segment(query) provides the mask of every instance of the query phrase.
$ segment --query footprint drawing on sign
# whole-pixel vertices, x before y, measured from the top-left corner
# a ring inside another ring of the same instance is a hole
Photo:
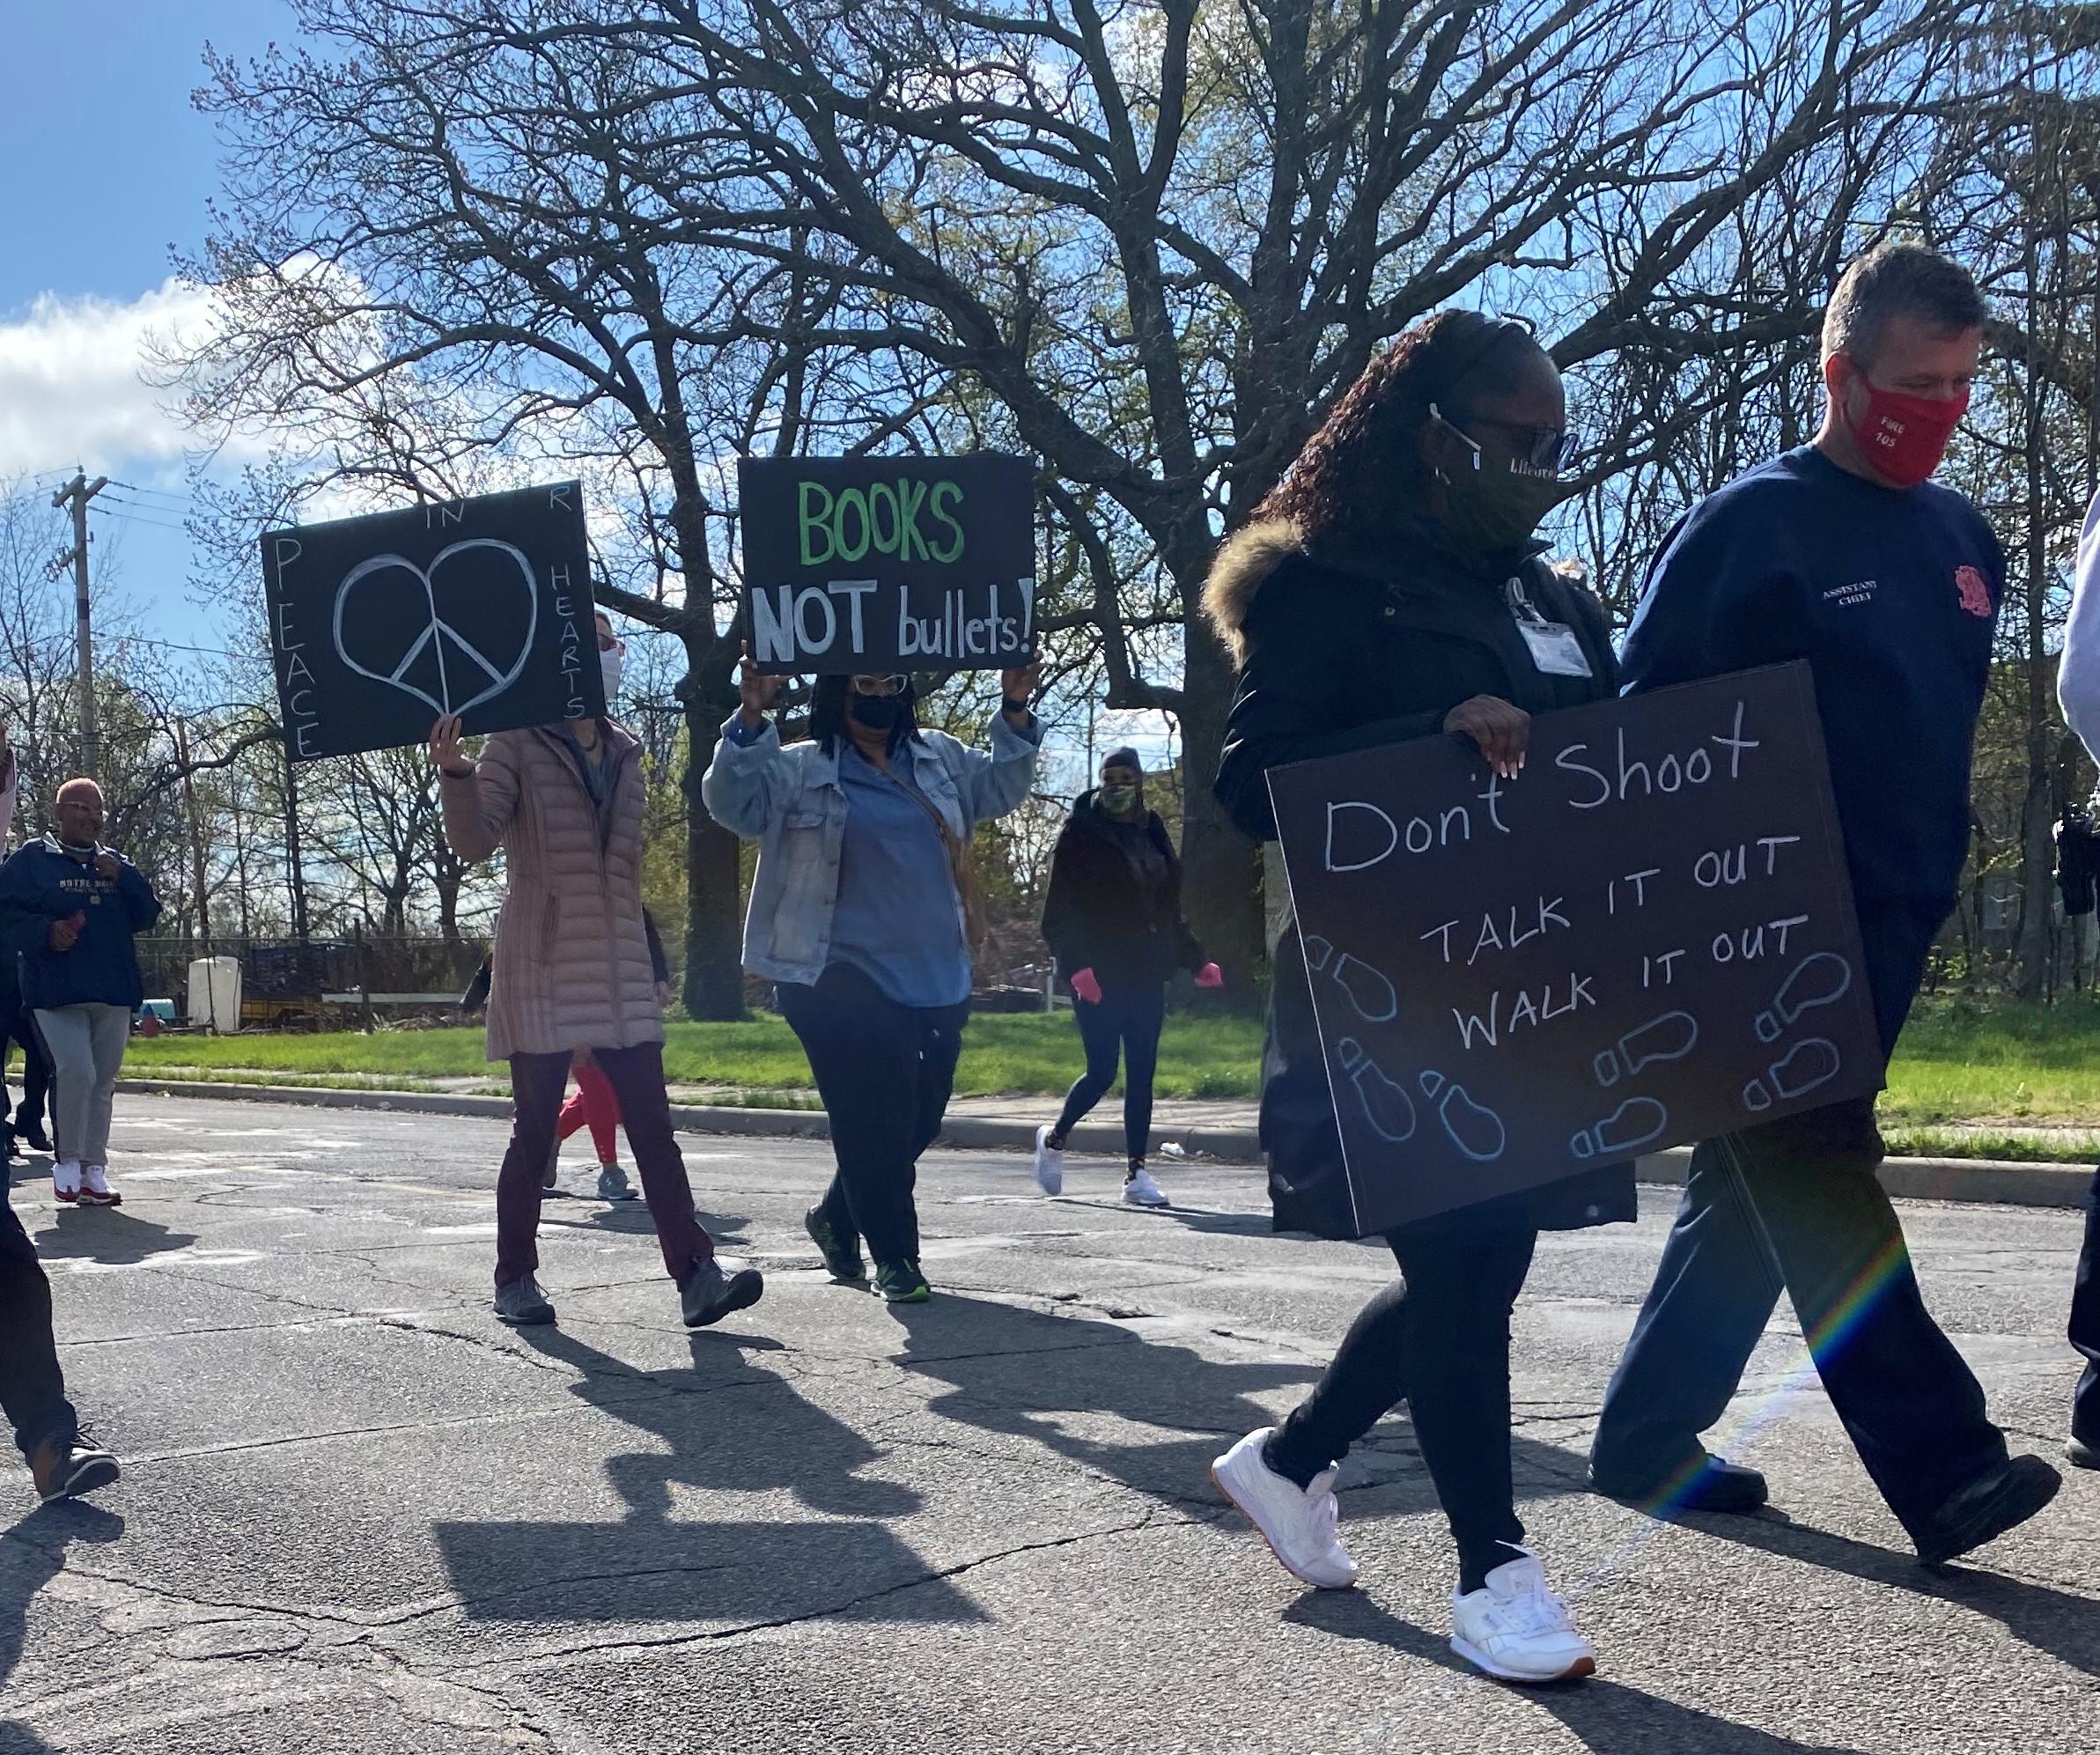
[[[1571,1151],[1579,1159],[1617,1159],[1632,1154],[1661,1139],[1669,1126],[1669,1115],[1662,1104],[1649,1097],[1633,1097],[1623,1102],[1612,1114],[1590,1127],[1579,1131],[1571,1140]]]
[[[1493,1161],[1501,1156],[1507,1146],[1507,1131],[1499,1115],[1472,1100],[1463,1088],[1448,1080],[1441,1072],[1427,1069],[1418,1075],[1418,1082],[1426,1098],[1437,1102],[1437,1113],[1447,1134],[1463,1154],[1479,1162]]]
[[[1343,1039],[1336,1044],[1336,1054],[1357,1091],[1369,1125],[1382,1138],[1392,1143],[1403,1143],[1413,1137],[1417,1125],[1417,1111],[1404,1088],[1389,1078],[1354,1039]]]
[[[454,542],[438,552],[426,569],[395,553],[371,557],[350,571],[335,591],[332,633],[337,655],[350,669],[417,698],[439,714],[460,714],[505,692],[520,676],[533,652],[540,597],[531,563],[514,545],[487,537]],[[345,613],[355,599],[361,606],[346,632]]]
[[[1834,1080],[1841,1070],[1841,1055],[1835,1044],[1824,1038],[1811,1038],[1802,1041],[1768,1069],[1764,1078],[1752,1079],[1743,1089],[1743,1107],[1755,1113],[1769,1110],[1776,1101],[1791,1101],[1807,1095]]]
[[[1600,1086],[1610,1088],[1623,1076],[1634,1078],[1650,1066],[1681,1060],[1690,1054],[1699,1040],[1697,1020],[1684,1011],[1672,1011],[1624,1035],[1617,1044],[1595,1055],[1593,1070]]]
[[[1770,1009],[1757,1015],[1754,1025],[1759,1039],[1768,1043],[1776,1043],[1787,1028],[1794,1023],[1804,1012],[1833,1004],[1851,989],[1853,970],[1846,959],[1831,952],[1817,952],[1806,958],[1783,982]]]
[[[1397,993],[1389,979],[1375,968],[1348,953],[1335,956],[1335,948],[1326,939],[1313,935],[1303,941],[1309,971],[1326,974],[1345,994],[1353,1008],[1365,1021],[1376,1024],[1392,1021],[1399,1014]]]

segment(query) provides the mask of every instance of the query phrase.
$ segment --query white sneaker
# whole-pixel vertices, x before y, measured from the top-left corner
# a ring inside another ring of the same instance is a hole
[[[1551,1683],[1591,1676],[1597,1670],[1593,1649],[1573,1629],[1565,1602],[1548,1589],[1542,1563],[1528,1550],[1517,1549],[1521,1557],[1488,1572],[1484,1588],[1469,1594],[1453,1593],[1455,1631],[1451,1649],[1491,1676],[1519,1683]]]
[[[1141,1169],[1124,1184],[1122,1198],[1127,1204],[1154,1208],[1166,1207],[1170,1205],[1168,1198],[1147,1170]]]
[[[1256,1528],[1286,1570],[1305,1582],[1325,1589],[1345,1589],[1355,1584],[1359,1570],[1337,1538],[1338,1507],[1333,1490],[1337,1471],[1330,1466],[1304,1489],[1266,1465],[1262,1450],[1276,1429],[1269,1427],[1249,1434],[1212,1463],[1212,1479],[1222,1493]]]
[[[55,1161],[53,1170],[54,1196],[57,1201],[67,1204],[75,1204],[78,1201],[82,1183],[82,1169],[77,1161]]]
[[[81,1166],[78,1203],[84,1206],[114,1206],[122,1204],[122,1196],[108,1186],[106,1166],[96,1164]]]
[[[1035,1137],[1035,1176],[1039,1187],[1045,1195],[1055,1196],[1062,1192],[1064,1175],[1064,1153],[1049,1144],[1053,1129],[1047,1125],[1038,1128]]]

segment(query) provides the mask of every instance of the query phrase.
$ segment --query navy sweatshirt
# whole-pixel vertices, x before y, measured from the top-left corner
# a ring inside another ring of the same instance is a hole
[[[75,859],[48,836],[26,844],[0,866],[0,946],[18,958],[24,1005],[32,1009],[53,1009],[77,1004],[100,1003],[136,1009],[144,999],[143,978],[133,943],[134,934],[152,925],[160,914],[160,903],[139,868],[121,856],[117,877],[104,878],[92,863]],[[49,942],[50,925],[79,912],[86,924],[70,950],[55,951]]]
[[[1892,490],[1846,473],[1806,446],[1751,470],[1706,498],[1674,527],[1653,564],[1623,654],[1628,694],[1802,658],[1810,664],[1853,886],[1860,900],[1952,907],[1970,841],[1970,777],[1974,731],[1986,687],[2006,563],[1990,527],[1962,495],[1933,483]]]

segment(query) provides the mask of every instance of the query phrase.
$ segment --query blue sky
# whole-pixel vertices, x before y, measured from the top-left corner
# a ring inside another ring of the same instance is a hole
[[[138,608],[151,634],[208,644],[210,621],[188,602],[188,542],[169,526],[181,523],[185,436],[137,374],[141,338],[181,316],[180,293],[168,288],[170,245],[195,246],[216,183],[216,149],[209,122],[189,107],[204,42],[246,55],[294,33],[284,0],[131,0],[72,5],[3,0],[0,14],[0,480],[70,468],[74,463],[137,487],[98,514],[99,558],[107,556],[118,592]]]

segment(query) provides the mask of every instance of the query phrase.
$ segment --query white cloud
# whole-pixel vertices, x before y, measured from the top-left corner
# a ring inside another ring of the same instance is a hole
[[[173,394],[148,382],[144,371],[152,350],[197,333],[210,321],[210,293],[203,288],[173,278],[130,301],[41,294],[18,319],[0,319],[0,477],[83,463],[92,472],[114,472],[140,462],[174,462],[196,440],[172,407]]]

